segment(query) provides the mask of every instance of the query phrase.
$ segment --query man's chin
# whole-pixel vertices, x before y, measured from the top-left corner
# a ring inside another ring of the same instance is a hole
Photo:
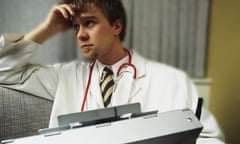
[[[95,60],[95,58],[88,58],[84,57],[83,60],[86,62],[91,62]]]
[[[92,55],[83,55],[83,57],[84,61],[91,62],[95,60],[96,60],[96,56]]]

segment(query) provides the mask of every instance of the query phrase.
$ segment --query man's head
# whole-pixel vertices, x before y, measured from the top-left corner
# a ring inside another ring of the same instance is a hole
[[[126,14],[122,3],[121,0],[62,0],[62,2],[68,4],[72,4],[76,5],[81,8],[79,9],[86,10],[87,10],[92,7],[91,6],[92,4],[98,7],[102,12],[108,20],[109,24],[112,25],[117,21],[115,20],[120,20],[122,24],[122,30],[119,36],[121,41],[123,41],[125,36],[126,28]]]

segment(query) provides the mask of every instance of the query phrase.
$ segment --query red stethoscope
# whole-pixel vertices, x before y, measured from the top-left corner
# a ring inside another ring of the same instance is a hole
[[[124,63],[121,65],[119,67],[117,71],[117,76],[119,76],[121,71],[124,67],[128,66],[132,67],[133,71],[133,78],[136,79],[136,66],[132,64],[132,57],[129,50],[125,49],[124,49],[128,56],[128,62]],[[84,96],[81,108],[81,112],[85,111],[84,110],[85,105],[87,98],[88,92],[90,87],[92,75],[94,66],[95,66],[96,60],[94,60],[90,67],[90,70],[88,78],[87,86],[85,90]]]

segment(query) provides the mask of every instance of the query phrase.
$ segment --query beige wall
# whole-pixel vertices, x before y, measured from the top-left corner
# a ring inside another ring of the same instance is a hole
[[[212,0],[211,5],[210,21],[208,53],[208,77],[212,79],[213,81],[212,89],[210,93],[210,110],[214,113],[222,128],[225,134],[226,139],[228,143],[235,144],[240,144],[240,0]]]

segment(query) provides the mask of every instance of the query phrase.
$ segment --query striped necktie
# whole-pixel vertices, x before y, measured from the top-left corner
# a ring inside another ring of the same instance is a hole
[[[103,99],[104,106],[106,107],[110,106],[112,94],[113,92],[114,82],[112,76],[113,76],[113,72],[111,68],[107,67],[104,67],[102,74],[100,83],[100,87]]]

